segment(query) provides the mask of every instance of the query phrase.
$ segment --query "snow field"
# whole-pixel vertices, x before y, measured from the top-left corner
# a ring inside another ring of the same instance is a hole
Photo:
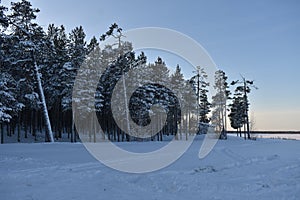
[[[245,141],[240,138],[231,137],[226,141],[219,141],[211,153],[205,158],[200,160],[197,155],[203,139],[201,135],[194,142],[188,151],[178,161],[163,169],[155,172],[143,174],[132,174],[120,172],[109,168],[94,159],[80,143],[60,143],[48,144],[44,143],[30,144],[8,144],[0,145],[0,199],[5,200],[20,199],[24,200],[41,199],[49,200],[76,199],[147,199],[151,200],[160,199],[259,199],[293,199],[298,200],[300,196],[300,141],[261,139],[255,141]],[[129,143],[118,143],[119,146],[129,150],[140,152],[151,150],[163,146],[166,142],[133,142]]]

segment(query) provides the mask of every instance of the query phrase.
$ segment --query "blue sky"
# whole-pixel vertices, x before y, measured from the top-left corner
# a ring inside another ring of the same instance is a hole
[[[54,0],[48,1],[32,0],[32,5],[41,9],[37,22],[46,28],[49,23],[64,24],[68,31],[78,25],[83,25],[89,39],[94,35],[98,37],[105,32],[111,23],[116,22],[125,30],[149,26],[169,28],[183,33],[193,38],[205,48],[219,68],[223,69],[231,80],[240,78],[240,73],[249,79],[253,79],[259,88],[250,95],[251,109],[255,119],[255,128],[261,130],[300,130],[300,76],[300,1],[294,0],[279,1],[275,0],[239,1],[222,0],[200,1],[174,1],[168,0],[160,1],[156,0],[146,1],[141,0],[117,1],[88,0],[84,1],[70,0]],[[9,0],[2,0],[3,4],[8,4]]]

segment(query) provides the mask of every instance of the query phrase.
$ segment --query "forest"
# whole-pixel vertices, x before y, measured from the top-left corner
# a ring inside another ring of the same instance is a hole
[[[27,0],[11,3],[10,9],[0,5],[0,121],[1,143],[5,143],[4,138],[16,136],[18,142],[22,142],[24,138],[32,137],[37,141],[41,140],[40,136],[47,142],[59,141],[63,138],[67,138],[71,143],[80,141],[78,132],[86,134],[91,142],[96,141],[96,134],[100,131],[95,124],[93,112],[95,113],[102,130],[101,139],[115,141],[124,141],[139,140],[139,137],[130,135],[120,128],[114,117],[112,109],[114,89],[119,80],[133,69],[143,70],[143,76],[135,76],[128,85],[137,88],[129,99],[128,115],[141,128],[150,124],[151,120],[149,113],[154,104],[158,104],[167,114],[166,122],[160,131],[151,133],[147,140],[163,140],[163,135],[173,135],[184,139],[193,124],[197,124],[197,130],[192,130],[199,134],[205,134],[210,126],[221,133],[219,138],[226,139],[227,119],[228,115],[231,127],[240,133],[245,126],[245,138],[250,139],[248,110],[250,105],[248,95],[254,86],[253,82],[244,78],[228,83],[228,78],[223,70],[216,71],[214,87],[217,92],[211,99],[207,98],[209,92],[206,71],[202,68],[197,66],[197,74],[189,79],[185,78],[181,70],[181,66],[167,66],[164,60],[160,57],[153,63],[148,62],[145,53],[136,54],[130,41],[121,41],[122,31],[118,24],[114,23],[109,27],[107,32],[88,41],[83,27],[79,25],[67,33],[64,25],[49,24],[45,31],[40,25],[35,22],[40,10],[32,7],[31,3]],[[72,105],[81,102],[77,112],[82,112],[81,116],[85,123],[76,127],[74,123],[74,115]],[[83,74],[80,80],[75,79],[82,64],[90,66],[89,72],[99,77],[97,80],[91,79],[88,74]],[[101,49],[99,44],[111,36],[118,39],[117,45],[108,45]],[[75,80],[80,83],[83,87],[76,91],[80,99],[72,98]],[[89,90],[95,87],[93,104],[87,101]],[[179,97],[188,100],[186,104],[180,104],[176,91],[187,91]],[[117,104],[114,109],[124,110],[125,104]],[[116,94],[115,99],[122,99],[124,94]],[[148,84],[142,85],[137,85],[139,79]],[[120,123],[126,124],[127,119],[121,117]],[[166,87],[170,82],[173,86],[173,91]],[[171,72],[168,67],[172,67],[176,70]],[[193,89],[191,94],[188,89],[189,87]],[[116,112],[123,116],[123,112]]]

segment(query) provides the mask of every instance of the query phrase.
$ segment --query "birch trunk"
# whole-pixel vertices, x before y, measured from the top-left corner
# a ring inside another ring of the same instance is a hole
[[[40,94],[40,98],[42,105],[42,111],[44,116],[46,128],[46,132],[48,135],[49,140],[50,138],[50,142],[54,142],[53,134],[52,132],[51,125],[47,108],[46,102],[42,85],[41,80],[41,79],[38,67],[36,62],[34,63],[35,67],[35,71],[38,84],[38,89]]]

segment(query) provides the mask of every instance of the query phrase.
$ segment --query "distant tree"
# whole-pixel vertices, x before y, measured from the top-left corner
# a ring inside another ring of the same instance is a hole
[[[251,115],[249,124],[250,126],[250,132],[255,131],[256,127],[256,122],[254,112],[252,112]]]

